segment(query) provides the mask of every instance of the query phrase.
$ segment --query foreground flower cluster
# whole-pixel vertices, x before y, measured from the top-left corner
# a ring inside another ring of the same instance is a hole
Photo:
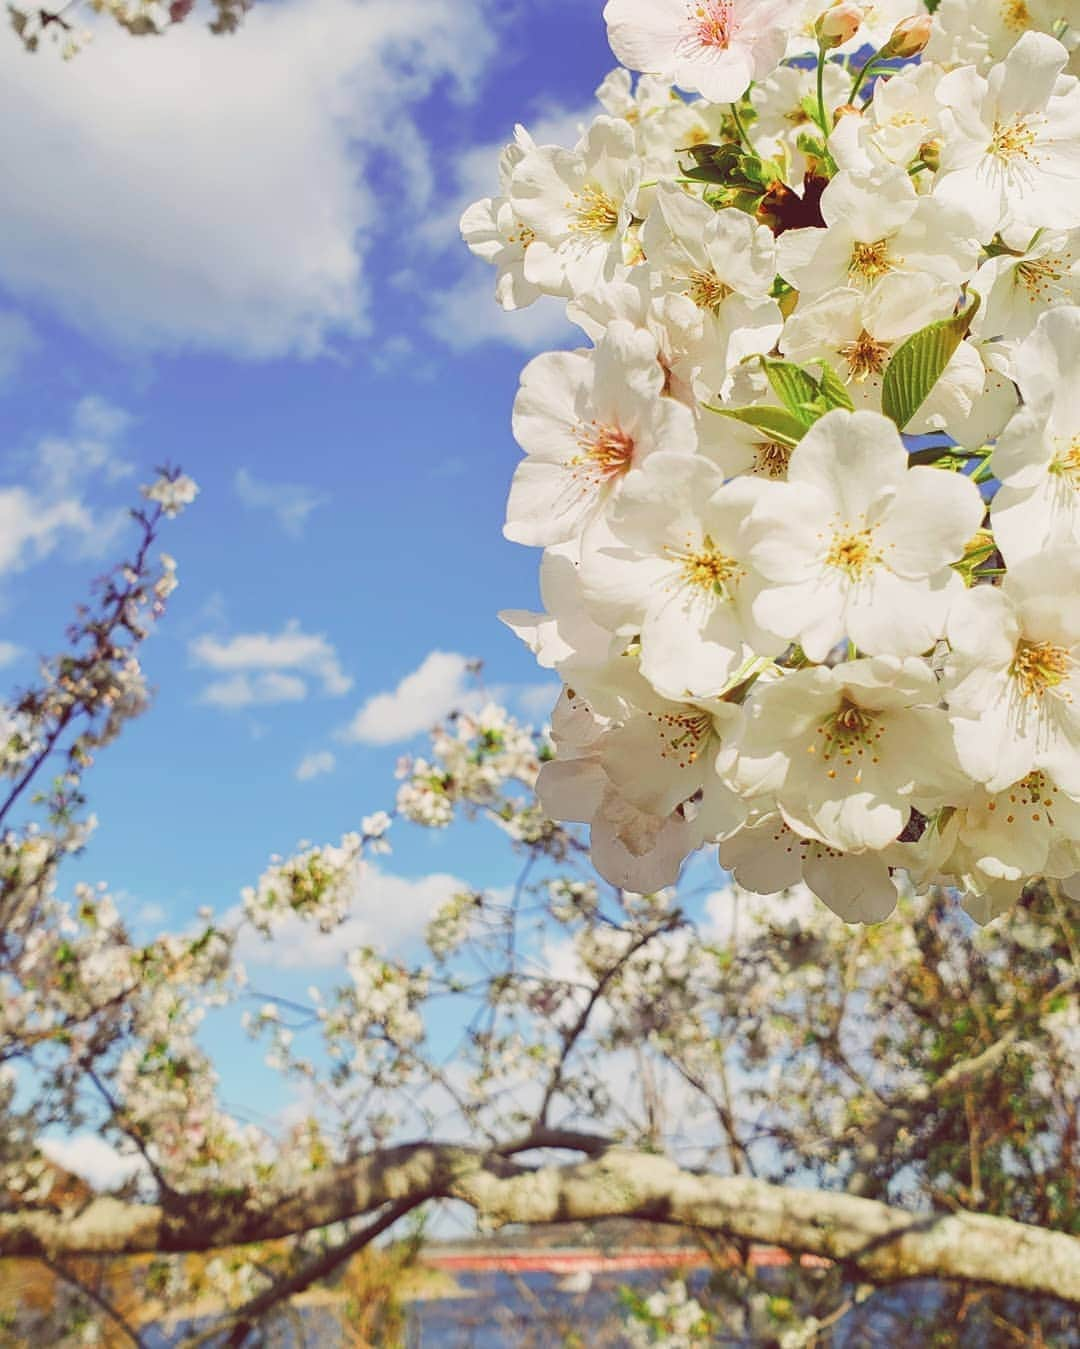
[[[565,683],[551,726],[557,755],[539,771],[539,799],[552,819],[588,823],[594,864],[610,882],[644,893],[672,883],[690,852],[712,842],[742,885],[769,894],[802,880],[848,921],[884,919],[902,881],[957,887],[980,922],[1008,908],[1033,879],[1080,873],[1080,395],[1080,84],[1070,71],[1080,9],[1072,0],[1009,6],[944,0],[932,17],[917,0],[826,7],[797,0],[609,0],[604,13],[620,68],[597,91],[603,109],[572,148],[536,144],[522,127],[501,158],[501,196],[473,204],[461,220],[467,245],[497,269],[497,301],[508,310],[557,296],[592,345],[538,356],[524,370],[513,419],[524,455],[510,488],[505,535],[540,549],[543,613],[507,612],[503,619]]]

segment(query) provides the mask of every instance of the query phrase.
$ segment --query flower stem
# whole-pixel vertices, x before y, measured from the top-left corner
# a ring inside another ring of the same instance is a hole
[[[878,60],[878,54],[876,53],[868,58],[856,76],[849,95],[849,102],[854,103],[855,99],[867,77]]]
[[[755,153],[744,124],[739,113],[736,103],[732,102],[730,105],[731,112],[737,131],[739,139],[743,145],[751,154]]]

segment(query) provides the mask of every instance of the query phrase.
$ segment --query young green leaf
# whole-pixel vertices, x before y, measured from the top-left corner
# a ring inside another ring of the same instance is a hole
[[[804,430],[815,422],[820,414],[815,411],[815,405],[820,393],[819,383],[809,373],[800,367],[789,362],[773,361],[760,357],[761,364],[774,391],[791,414],[798,419]]]
[[[971,302],[959,315],[929,325],[916,333],[899,347],[886,369],[882,393],[882,409],[902,431],[908,425],[929,395],[968,332],[981,303],[981,297],[974,291]]]
[[[800,441],[807,428],[803,421],[783,408],[767,405],[752,406],[738,409],[722,408],[709,405],[708,410],[764,431],[773,440],[792,447]]]
[[[854,411],[854,403],[845,385],[835,370],[825,361],[819,363],[821,371],[819,401],[823,401],[825,411],[841,408],[850,411]]]

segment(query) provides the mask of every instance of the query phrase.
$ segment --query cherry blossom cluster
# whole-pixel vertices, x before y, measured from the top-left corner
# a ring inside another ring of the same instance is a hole
[[[846,921],[879,921],[892,911],[902,881],[955,888],[979,922],[1003,912],[1034,879],[1080,873],[1080,280],[1080,7],[1072,0],[1004,5],[944,0],[932,15],[918,0],[823,4],[811,0],[609,0],[604,12],[619,68],[596,91],[601,108],[573,147],[537,144],[521,126],[500,160],[500,195],[470,205],[461,222],[467,246],[497,269],[496,299],[508,311],[554,296],[589,344],[535,357],[523,372],[512,423],[524,455],[510,485],[505,536],[541,549],[542,612],[507,611],[502,618],[565,684],[551,723],[556,754],[538,772],[538,798],[552,819],[589,825],[593,862],[610,882],[642,893],[674,883],[688,854],[711,843],[744,886],[770,894],[802,880]],[[419,764],[410,781],[431,812],[439,809],[438,786]]]
[[[8,7],[9,20],[12,30],[27,52],[36,52],[43,42],[51,41],[59,50],[63,60],[71,60],[93,40],[94,26],[83,26],[79,21],[88,8],[95,15],[103,15],[134,37],[162,36],[171,28],[187,19],[196,8],[195,0],[70,0],[65,4],[49,7],[21,7],[13,4]],[[211,0],[212,17],[207,27],[215,34],[230,34],[237,30],[255,0]]]

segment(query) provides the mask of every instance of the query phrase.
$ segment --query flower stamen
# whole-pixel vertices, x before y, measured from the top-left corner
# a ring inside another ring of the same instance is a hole
[[[1069,651],[1048,641],[1038,642],[1022,639],[1018,642],[1009,673],[1016,682],[1022,697],[1042,699],[1049,690],[1057,688],[1070,676],[1073,662]]]
[[[659,754],[662,759],[674,759],[679,768],[688,768],[696,762],[710,737],[712,729],[712,720],[708,713],[695,711],[680,713],[648,714],[656,723],[659,733],[662,747]]]
[[[568,205],[574,214],[569,227],[575,233],[597,236],[607,235],[617,228],[619,220],[619,206],[611,195],[595,184],[585,184]]]
[[[998,122],[994,124],[991,142],[987,153],[1007,164],[1018,157],[1032,163],[1037,163],[1037,157],[1032,153],[1037,137],[1025,118],[1019,116],[1005,126]]]
[[[881,375],[885,369],[892,344],[880,341],[863,329],[855,340],[839,348],[839,354],[847,362],[851,376],[857,383],[863,383],[871,375]]]
[[[825,559],[826,564],[844,571],[853,580],[857,580],[871,571],[883,561],[883,554],[874,546],[874,534],[871,528],[846,533],[836,532]]]
[[[568,462],[571,468],[586,467],[589,475],[603,482],[622,476],[631,466],[636,445],[631,435],[617,426],[593,424],[583,426],[577,437],[577,442],[584,453]]]
[[[763,442],[754,445],[755,464],[752,471],[759,476],[780,480],[786,479],[792,451],[791,447],[775,442]]]
[[[848,270],[850,279],[855,283],[869,284],[874,282],[895,269],[895,262],[889,257],[890,239],[884,238],[870,243],[856,242],[853,246]]]
[[[724,300],[734,293],[732,288],[720,279],[715,271],[695,270],[689,274],[687,289],[683,292],[699,309],[717,312]]]
[[[742,569],[735,559],[723,553],[718,549],[709,535],[705,535],[699,548],[683,553],[668,552],[680,561],[684,583],[694,588],[726,597],[728,582],[742,574]]]
[[[701,0],[692,7],[692,34],[698,46],[720,50],[727,50],[734,34],[733,7],[731,0]]]

